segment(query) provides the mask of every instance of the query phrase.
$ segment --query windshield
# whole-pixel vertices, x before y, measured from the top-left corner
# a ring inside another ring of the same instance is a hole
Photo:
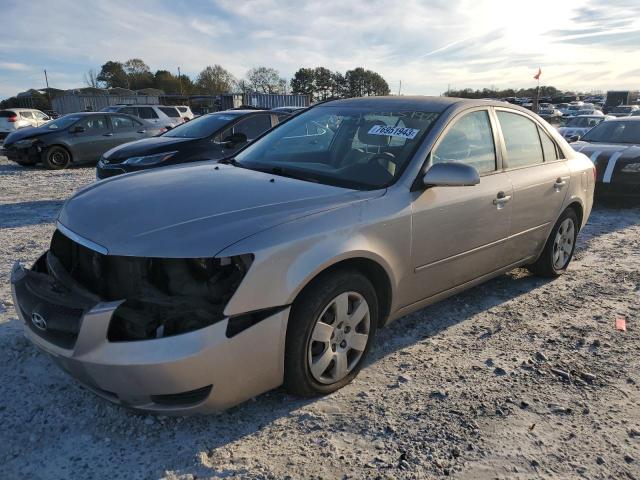
[[[617,143],[640,144],[640,121],[606,121],[602,122],[597,126],[590,130],[583,138],[583,140],[596,143]]]
[[[188,138],[200,138],[209,136],[226,126],[239,116],[226,114],[222,112],[220,113],[210,114],[204,115],[188,122],[180,125],[162,135],[165,137]]]
[[[68,127],[77,121],[80,120],[81,116],[75,115],[66,115],[56,119],[48,122],[42,127],[53,130],[58,129],[63,129]]]
[[[570,120],[566,125],[567,127],[582,128],[592,127],[600,123],[603,119],[599,118],[577,117]]]
[[[417,111],[388,111],[359,107],[347,107],[326,105],[313,108],[292,118],[242,151],[235,159],[243,167],[320,183],[359,189],[372,189],[384,187],[394,182],[402,172],[413,153],[438,116],[437,113]]]

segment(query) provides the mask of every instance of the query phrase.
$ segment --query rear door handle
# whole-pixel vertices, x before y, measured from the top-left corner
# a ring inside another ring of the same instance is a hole
[[[566,185],[567,184],[566,180],[565,182],[561,177],[557,178],[554,184],[555,187],[559,189]]]
[[[113,133],[105,133],[107,134],[103,134],[103,136],[110,137],[114,136],[113,135]]]

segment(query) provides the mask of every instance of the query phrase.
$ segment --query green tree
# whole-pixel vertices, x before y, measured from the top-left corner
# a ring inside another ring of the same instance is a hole
[[[208,66],[199,73],[195,83],[197,88],[203,93],[211,94],[211,95],[231,92],[234,88],[236,81],[235,77],[229,72],[221,66],[216,64],[212,66]]]
[[[333,85],[334,79],[331,71],[324,67],[318,67],[314,69],[315,89],[315,95],[318,100],[325,100],[332,96]]]
[[[310,68],[301,68],[295,72],[293,77],[291,80],[291,85],[292,93],[295,94],[309,95],[312,102],[314,100],[315,90],[315,70]]]
[[[123,88],[128,88],[128,78],[121,62],[111,61],[107,61],[102,67],[96,79],[102,85],[107,88],[114,88],[118,87]]]
[[[172,73],[166,70],[158,70],[154,75],[154,86],[168,94],[180,94],[180,83],[178,77],[173,75]]]
[[[149,66],[140,58],[134,58],[126,61],[123,65],[123,69],[127,75],[129,88],[136,90],[138,89],[154,87],[154,77],[150,70]]]

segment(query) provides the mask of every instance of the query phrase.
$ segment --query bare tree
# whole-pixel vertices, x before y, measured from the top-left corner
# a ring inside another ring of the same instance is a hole
[[[97,75],[94,69],[89,69],[84,75],[84,80],[85,84],[89,87],[97,88],[99,87],[99,83],[97,79]]]
[[[267,67],[257,67],[250,69],[247,73],[247,79],[252,89],[258,92],[270,94],[275,93],[281,93],[283,87],[282,80],[277,70]]]

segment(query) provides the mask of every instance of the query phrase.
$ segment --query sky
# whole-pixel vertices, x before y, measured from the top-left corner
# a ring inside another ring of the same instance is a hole
[[[534,1],[470,0],[324,0],[320,1],[286,0],[99,0],[0,0],[4,36],[0,45],[0,100],[30,88],[43,88],[46,67],[50,86],[64,89],[85,86],[83,76],[90,68],[98,71],[105,61],[141,57],[153,70],[164,69],[194,76],[207,65],[220,64],[240,79],[250,67],[267,66],[275,68],[287,79],[299,68],[322,66],[342,72],[359,66],[379,72],[386,79],[394,93],[411,94],[438,95],[450,88],[515,88],[535,86],[534,74],[542,68],[541,84],[569,90],[640,89],[640,0],[538,0]]]

